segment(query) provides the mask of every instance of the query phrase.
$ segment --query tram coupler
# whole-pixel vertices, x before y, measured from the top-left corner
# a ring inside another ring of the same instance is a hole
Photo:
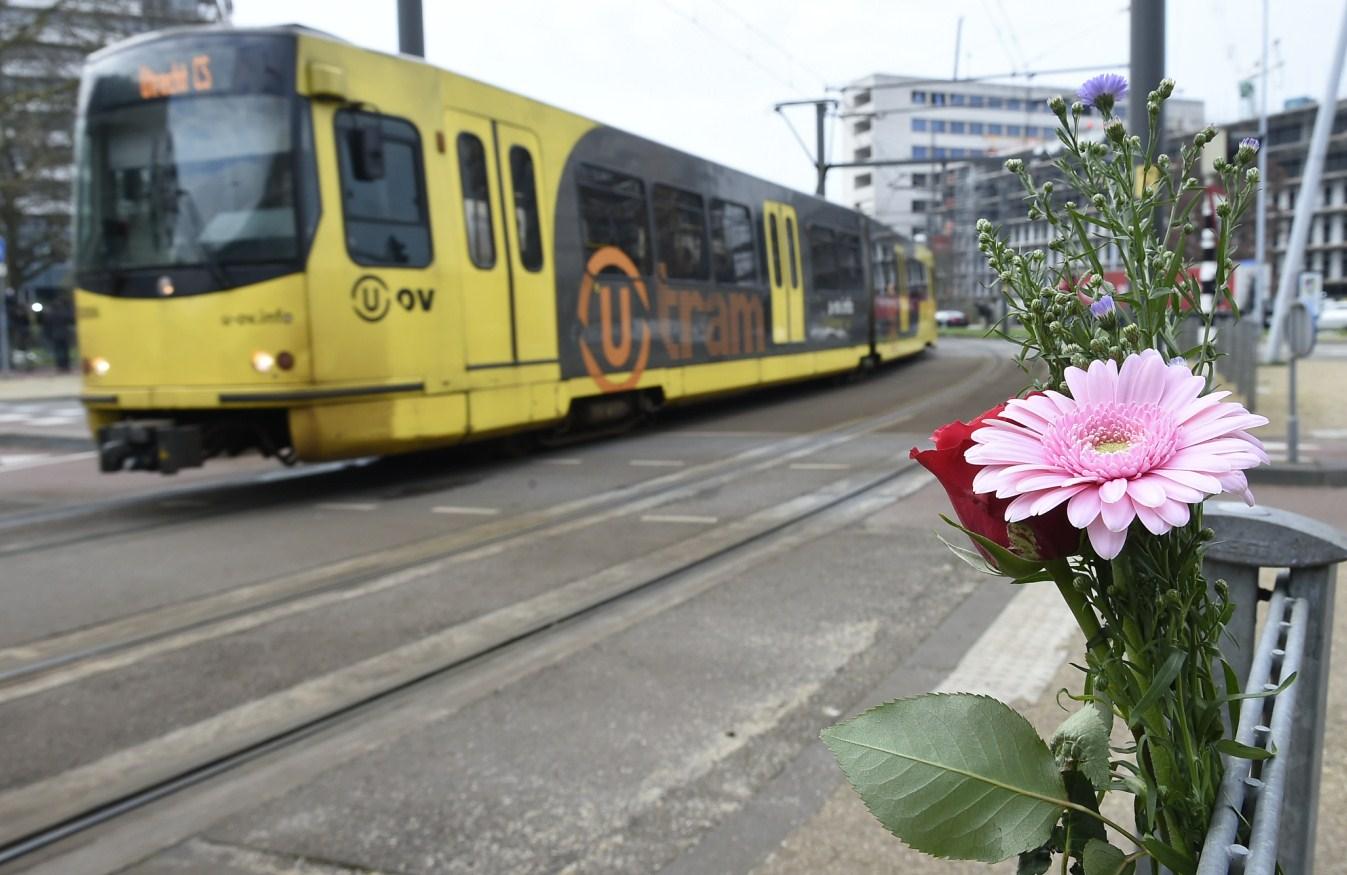
[[[164,475],[177,473],[182,468],[203,466],[204,460],[201,428],[194,425],[179,425],[170,420],[123,420],[98,429],[97,435],[100,470],[105,473],[126,470],[160,471]]]

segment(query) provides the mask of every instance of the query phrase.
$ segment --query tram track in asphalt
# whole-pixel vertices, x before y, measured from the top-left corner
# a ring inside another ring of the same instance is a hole
[[[436,536],[378,550],[20,644],[0,648],[0,705],[215,637],[235,633],[328,604],[398,586],[443,569],[445,565],[473,561],[522,544],[569,533],[679,501],[888,428],[955,397],[987,378],[1005,363],[993,357],[980,354],[977,367],[963,377],[915,401],[906,402],[881,413],[844,422],[822,430],[758,444],[730,456],[679,469],[663,475]]]
[[[894,503],[929,482],[924,472],[904,459],[864,481],[848,477],[766,508],[730,525],[616,565],[543,594],[466,621],[410,644],[263,698],[144,744],[137,758],[118,755],[0,795],[0,867],[24,863],[167,798],[207,784],[251,764],[295,751],[299,742],[319,739],[353,721],[405,703],[432,684],[460,682],[460,677],[476,669],[516,678],[594,641],[591,632],[567,641],[568,630],[589,624],[616,631],[722,583],[772,552],[801,544]],[[483,695],[502,680],[461,682]],[[81,871],[56,864],[54,871]],[[473,700],[464,697],[455,707],[464,707]]]

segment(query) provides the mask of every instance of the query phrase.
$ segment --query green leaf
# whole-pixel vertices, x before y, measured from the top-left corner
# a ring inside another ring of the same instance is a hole
[[[1178,875],[1196,875],[1196,862],[1189,856],[1180,852],[1171,846],[1166,844],[1155,836],[1146,836],[1141,840],[1145,850],[1156,860]]]
[[[1275,756],[1275,752],[1242,744],[1232,739],[1226,738],[1217,742],[1215,746],[1219,752],[1235,757],[1250,760],[1263,760],[1270,759]]]
[[[967,529],[958,523],[941,514],[941,519],[951,526],[958,529],[986,550],[998,572],[1005,576],[1016,578],[1025,578],[1042,572],[1043,562],[1029,560],[1015,554],[994,541]]]
[[[1135,861],[1129,861],[1123,851],[1102,840],[1092,838],[1085,846],[1083,858],[1084,875],[1129,875],[1135,870]]]
[[[959,559],[980,573],[998,577],[1002,574],[991,566],[981,554],[973,550],[955,545],[938,533],[937,538]]]
[[[1100,713],[1100,709],[1091,704],[1076,711],[1061,724],[1054,733],[1049,743],[1061,771],[1078,770],[1096,789],[1103,790],[1108,788],[1110,780],[1110,766],[1109,731]]]
[[[997,862],[1045,844],[1067,803],[1066,790],[1050,751],[1025,718],[994,698],[969,694],[929,694],[890,702],[822,732],[823,740],[838,760],[850,783],[884,826],[915,849],[939,857]]]
[[[1042,847],[1020,854],[1015,875],[1045,875],[1050,869],[1052,862],[1052,852],[1046,847]]]
[[[1102,821],[1097,817],[1078,810],[1067,810],[1063,819],[1066,829],[1065,851],[1074,856],[1079,855],[1084,845],[1091,839],[1107,839],[1107,834]],[[1099,811],[1096,793],[1090,782],[1079,771],[1066,771],[1063,776],[1069,800],[1074,803],[1098,815]]]
[[[1156,673],[1149,687],[1137,702],[1132,707],[1129,725],[1133,727],[1140,723],[1149,708],[1157,702],[1169,689],[1181,671],[1187,655],[1184,651],[1176,650],[1170,654]]]

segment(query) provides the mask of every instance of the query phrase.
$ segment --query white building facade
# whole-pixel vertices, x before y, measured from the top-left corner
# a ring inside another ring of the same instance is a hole
[[[939,167],[962,160],[1006,156],[1058,145],[1055,130],[1058,121],[1046,104],[1055,95],[1074,100],[1072,87],[1000,84],[965,80],[936,81],[910,76],[875,74],[856,81],[847,87],[841,110],[843,149],[836,162],[932,159],[933,164],[852,169],[847,172],[841,201],[895,227],[900,233],[929,236],[934,230],[932,223],[952,193],[941,189]],[[1167,131],[1195,131],[1204,124],[1202,102],[1172,98],[1166,104],[1165,127]],[[1083,131],[1103,133],[1098,116],[1082,118]],[[1128,112],[1125,99],[1119,111]]]

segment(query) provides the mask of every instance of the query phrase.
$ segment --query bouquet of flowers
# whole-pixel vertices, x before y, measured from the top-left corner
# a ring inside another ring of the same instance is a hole
[[[1201,130],[1175,161],[1126,131],[1113,109],[1127,82],[1110,74],[1084,83],[1077,102],[1049,101],[1059,121],[1057,176],[1074,200],[1035,180],[1018,158],[1005,163],[1024,185],[1030,218],[1046,220],[1054,234],[1048,250],[1019,254],[1000,240],[989,221],[978,221],[979,242],[1014,320],[1024,329],[1019,360],[1038,379],[1025,392],[966,423],[955,421],[934,432],[935,449],[911,452],[943,485],[973,549],[949,545],[973,566],[1019,584],[1056,585],[1087,641],[1079,706],[1046,743],[1022,716],[992,698],[967,694],[930,694],[888,703],[823,732],[851,783],[881,823],[914,848],[939,857],[995,862],[1018,854],[1020,873],[1128,874],[1146,857],[1178,873],[1194,873],[1220,785],[1223,753],[1262,756],[1227,737],[1243,695],[1218,646],[1233,609],[1224,582],[1203,579],[1203,551],[1214,534],[1203,525],[1203,500],[1230,491],[1253,503],[1244,471],[1269,460],[1261,444],[1248,430],[1268,422],[1214,390],[1213,311],[1183,254],[1197,234],[1194,211],[1209,189],[1193,176],[1215,129]],[[1220,198],[1215,210],[1216,294],[1230,307],[1231,236],[1258,183],[1255,140],[1244,140],[1231,160],[1214,161]],[[1133,823],[1126,827],[1101,813],[1101,802],[1112,792],[1132,795]],[[1151,131],[1175,84],[1167,79],[1145,99]],[[1107,283],[1100,252],[1115,251],[1126,272],[1127,285]],[[1092,109],[1103,117],[1103,141],[1082,140],[1079,119]],[[1179,325],[1186,317],[1203,321],[1197,346],[1180,349]]]

